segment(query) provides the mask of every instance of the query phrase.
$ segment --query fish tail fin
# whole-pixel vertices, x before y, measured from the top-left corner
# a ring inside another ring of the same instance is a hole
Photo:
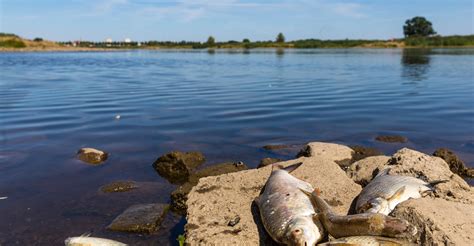
[[[285,167],[283,165],[279,164],[272,165],[272,171],[279,170],[283,170],[288,172],[289,173],[293,172],[295,170],[303,164],[302,162],[298,162],[298,163],[293,164],[289,166]]]

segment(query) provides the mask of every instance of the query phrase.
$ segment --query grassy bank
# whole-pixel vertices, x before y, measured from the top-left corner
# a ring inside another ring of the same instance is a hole
[[[91,42],[87,41],[75,42],[57,42],[45,41],[41,39],[30,40],[24,39],[14,34],[10,34],[0,33],[0,50],[22,50],[27,51],[46,50],[57,51],[82,50],[86,51],[93,50],[148,49],[204,49],[208,48],[225,49],[243,49],[266,48],[294,48],[298,49],[303,48],[392,48],[415,47],[474,47],[474,35],[458,36],[441,36],[412,38],[389,40],[328,40],[312,39],[298,40],[286,42],[264,41],[257,41],[253,42],[246,40],[241,42],[232,40],[224,42],[217,42],[212,45],[202,42],[183,41],[179,42],[165,41],[129,42]]]
[[[406,46],[415,47],[446,47],[469,46],[474,46],[474,35],[470,35],[462,36],[457,35],[455,36],[446,36],[444,37],[440,36],[430,37],[408,38],[404,40]]]

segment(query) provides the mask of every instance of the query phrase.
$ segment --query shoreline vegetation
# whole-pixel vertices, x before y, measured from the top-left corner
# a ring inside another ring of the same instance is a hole
[[[261,48],[286,49],[336,48],[431,48],[464,47],[474,47],[474,35],[437,36],[427,37],[414,37],[386,40],[330,40],[310,39],[290,41],[251,41],[247,39],[240,41],[233,40],[222,42],[216,42],[212,36],[207,42],[179,41],[181,42],[165,41],[156,41],[136,42],[132,41],[124,42],[102,42],[80,41],[57,42],[44,40],[41,38],[36,38],[32,40],[22,38],[14,34],[0,33],[0,52],[25,51],[25,52],[34,51],[109,51],[132,50],[176,49],[207,49],[211,50],[216,49],[238,49],[247,50]]]

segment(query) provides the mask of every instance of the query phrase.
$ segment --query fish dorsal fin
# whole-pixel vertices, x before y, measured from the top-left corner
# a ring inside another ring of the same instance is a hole
[[[272,171],[279,170],[283,170],[288,172],[289,173],[293,172],[295,170],[303,164],[302,162],[298,162],[298,163],[293,164],[289,166],[285,167],[283,165],[279,164],[272,165]]]
[[[392,168],[387,168],[380,170],[376,176],[375,175],[374,179],[381,176],[388,175],[388,174],[391,169]]]
[[[403,186],[397,190],[391,197],[387,198],[388,199],[386,200],[390,202],[395,200],[402,196],[405,191],[406,187],[407,186]]]

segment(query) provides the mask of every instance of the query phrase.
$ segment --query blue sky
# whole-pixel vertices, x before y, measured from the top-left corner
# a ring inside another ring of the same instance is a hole
[[[362,38],[366,39],[402,37],[402,25],[406,19],[420,15],[429,18],[438,33],[443,35],[462,34],[473,34],[474,13],[473,0],[316,0],[134,0],[0,0],[0,32],[15,33],[27,38],[41,37],[57,41],[82,39],[99,41],[108,38],[119,40],[130,37],[134,40],[187,40],[204,41],[211,34],[219,41],[248,39],[255,40],[273,40],[278,32],[283,32],[288,40],[311,38],[328,39]]]

